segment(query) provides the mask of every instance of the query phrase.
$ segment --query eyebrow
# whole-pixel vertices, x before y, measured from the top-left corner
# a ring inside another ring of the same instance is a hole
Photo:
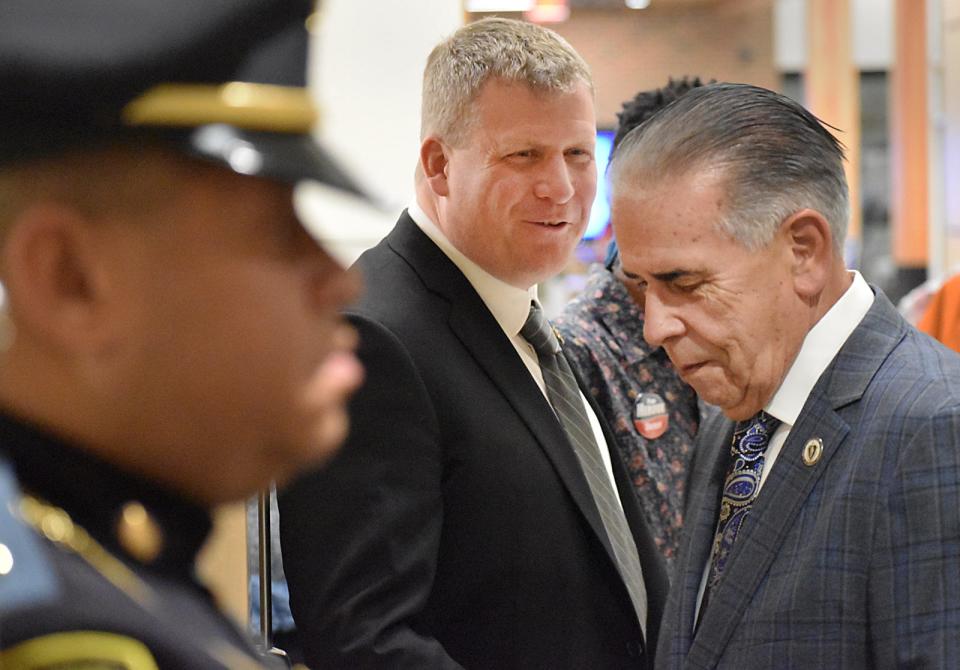
[[[655,273],[652,275],[656,280],[667,283],[678,279],[696,274],[695,272],[688,270],[678,270],[680,269],[661,273]]]
[[[551,142],[525,135],[516,135],[518,136],[500,138],[495,145],[501,150],[517,150],[518,147],[541,150],[546,148],[552,146]],[[595,148],[595,136],[584,134],[584,137],[574,137],[563,143],[564,150],[572,148],[589,148],[592,152]]]
[[[670,282],[680,278],[697,274],[696,272],[689,270],[682,270],[678,269],[665,272],[657,273],[653,273],[652,277],[657,280],[663,282]],[[630,279],[640,281],[643,280],[639,275],[621,268],[623,274]]]

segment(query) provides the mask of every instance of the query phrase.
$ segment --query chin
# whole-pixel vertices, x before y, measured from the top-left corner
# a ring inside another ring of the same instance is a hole
[[[759,408],[753,411],[746,410],[738,406],[737,407],[725,408],[721,407],[721,411],[728,419],[739,422],[741,421],[745,421],[753,417],[761,408]]]
[[[561,255],[555,254],[551,254],[552,260],[549,262],[541,261],[536,273],[536,280],[532,283],[540,283],[557,276],[565,269],[573,258],[573,252],[574,248],[572,245],[566,254]],[[531,264],[530,267],[538,267]]]
[[[707,384],[700,385],[704,387],[702,390],[695,385],[691,384],[691,386],[700,398],[705,402],[718,408],[728,418],[739,421],[744,418],[749,418],[752,414],[742,417],[741,415],[744,410],[742,403],[742,397],[732,397],[728,394],[712,392],[716,390],[716,384]]]
[[[308,469],[306,464],[298,467],[290,467],[280,468],[274,471],[270,482],[278,488],[290,482],[298,472]]]
[[[702,397],[705,401],[718,407],[726,417],[736,421],[743,421],[751,418],[764,408],[764,403],[748,399],[739,394],[735,399],[728,396],[724,399],[720,399],[714,401],[704,395]]]
[[[681,380],[688,384],[696,393],[703,400],[708,403],[721,408],[725,406],[724,400],[729,398],[727,395],[716,392],[717,388],[717,384],[708,380],[698,379],[692,379],[681,377]]]

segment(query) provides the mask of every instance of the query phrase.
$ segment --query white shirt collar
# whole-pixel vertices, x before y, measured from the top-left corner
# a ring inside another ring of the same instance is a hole
[[[853,283],[806,335],[800,350],[779,388],[764,410],[788,425],[793,426],[813,388],[824,371],[833,360],[845,342],[869,310],[874,300],[873,292],[858,271],[852,271]]]
[[[529,314],[531,300],[536,301],[538,297],[536,285],[526,289],[517,288],[491,275],[457,249],[452,243],[415,201],[407,210],[409,215],[420,229],[440,248],[461,271],[479,295],[504,331],[510,338],[518,335]]]

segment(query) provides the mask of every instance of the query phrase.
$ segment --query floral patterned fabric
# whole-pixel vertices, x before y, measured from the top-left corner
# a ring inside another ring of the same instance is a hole
[[[615,435],[618,450],[628,470],[647,522],[669,568],[673,566],[682,522],[686,480],[700,417],[697,397],[693,389],[679,379],[663,348],[652,350],[643,338],[643,313],[630,297],[623,285],[606,268],[598,267],[589,277],[583,294],[569,303],[561,316],[552,321],[564,339],[564,353],[571,363],[577,365],[601,411]]]

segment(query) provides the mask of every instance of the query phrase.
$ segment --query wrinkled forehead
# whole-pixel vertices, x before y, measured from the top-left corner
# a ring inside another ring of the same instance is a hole
[[[729,170],[719,163],[708,161],[699,161],[681,169],[662,170],[654,163],[649,166],[641,164],[619,171],[611,183],[612,225],[628,225],[623,221],[630,221],[630,225],[637,225],[637,210],[647,213],[673,214],[664,223],[678,225],[684,220],[677,217],[678,213],[696,215],[691,209],[692,200],[698,199],[714,213],[722,217],[734,207],[733,180]],[[660,220],[641,217],[640,223],[656,223]]]
[[[729,237],[721,230],[721,224],[733,205],[727,186],[727,178],[722,171],[705,168],[691,170],[678,174],[661,174],[653,172],[639,171],[629,179],[622,179],[614,184],[611,206],[611,219],[624,267],[629,271],[636,263],[645,263],[655,256],[688,256],[693,252],[712,253],[712,246]]]
[[[463,107],[458,123],[458,129],[467,134],[475,130],[478,125],[490,120],[498,120],[509,121],[515,113],[514,108],[519,99],[529,99],[545,105],[570,102],[570,118],[583,116],[583,111],[588,111],[595,131],[595,96],[590,82],[579,78],[570,81],[568,85],[560,86],[536,85],[522,79],[511,79],[495,76],[487,78]]]

